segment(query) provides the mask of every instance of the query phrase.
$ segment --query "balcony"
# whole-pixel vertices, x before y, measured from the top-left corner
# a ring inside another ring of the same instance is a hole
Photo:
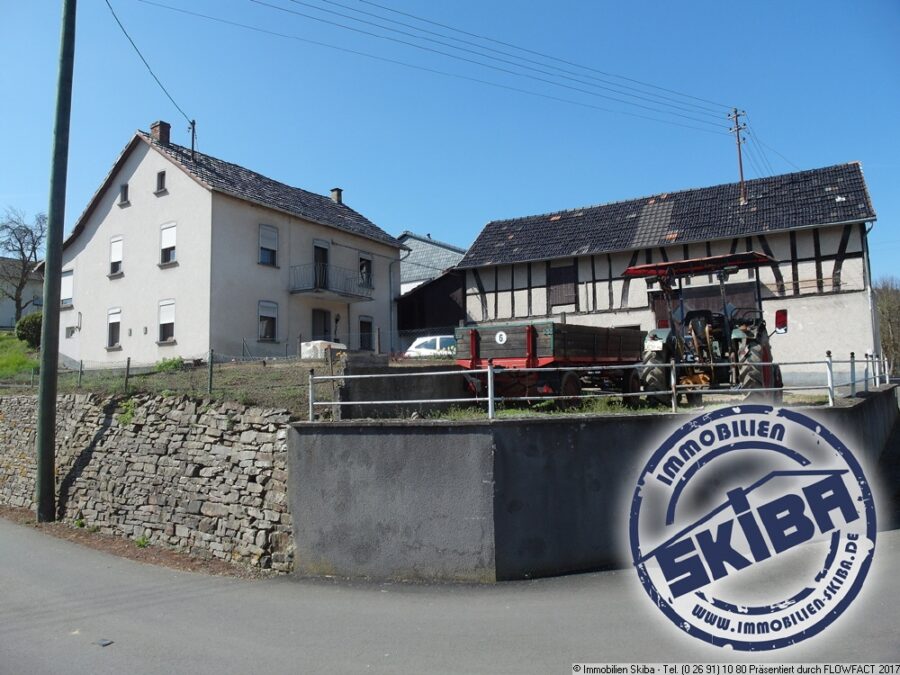
[[[361,277],[358,271],[320,263],[314,263],[290,267],[290,293],[313,293],[321,295],[325,299],[330,299],[348,301],[372,301],[373,289],[371,283]]]

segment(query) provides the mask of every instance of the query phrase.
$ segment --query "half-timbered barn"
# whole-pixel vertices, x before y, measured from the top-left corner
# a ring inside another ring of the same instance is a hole
[[[746,181],[746,201],[738,183],[666,193],[631,200],[488,223],[458,266],[466,272],[466,320],[477,323],[551,318],[579,324],[652,329],[665,319],[665,306],[656,282],[625,278],[622,273],[631,265],[757,250],[775,259],[772,265],[733,273],[727,281],[729,297],[735,306],[754,306],[759,296],[769,326],[774,325],[774,311],[785,307],[789,315],[789,331],[772,344],[778,361],[821,359],[829,349],[836,359],[880,351],[872,305],[867,235],[876,217],[859,162]],[[712,275],[684,279],[682,294],[697,303],[721,307],[718,282]]]

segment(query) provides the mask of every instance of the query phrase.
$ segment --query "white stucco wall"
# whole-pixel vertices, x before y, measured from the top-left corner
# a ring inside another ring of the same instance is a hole
[[[399,258],[399,249],[329,227],[314,224],[294,217],[216,193],[212,202],[212,248],[213,254],[210,334],[213,347],[222,356],[296,354],[298,337],[307,342],[312,336],[312,309],[330,310],[334,339],[348,344],[351,349],[359,348],[359,317],[368,315],[382,334],[382,349],[387,352],[390,333],[396,330],[396,317],[391,305],[400,292],[400,264],[389,264]],[[313,264],[313,247],[316,240],[328,243],[330,265],[358,271],[360,252],[372,255],[374,289],[371,301],[334,300],[315,293],[290,293],[291,266]],[[261,300],[278,303],[277,335],[275,343],[258,341],[258,304]],[[260,223],[278,229],[277,267],[260,265],[258,259]],[[334,335],[334,319],[338,314],[340,318]]]
[[[160,154],[143,143],[139,144],[125,161],[87,220],[81,234],[68,244],[63,255],[63,270],[74,270],[73,305],[60,313],[60,354],[72,360],[85,360],[85,367],[123,362],[129,356],[134,364],[150,364],[179,355],[186,358],[205,356],[209,343],[210,236],[211,197],[209,192]],[[175,343],[157,346],[159,301],[175,299]],[[172,221],[177,225],[177,266],[160,269],[160,227]],[[107,350],[107,315],[109,308],[121,308],[121,350]],[[118,235],[123,239],[123,275],[110,279],[110,240]],[[129,186],[129,206],[119,206],[119,185],[127,182]],[[166,171],[166,192],[155,194],[158,171]],[[71,337],[66,337],[66,328],[81,326]]]

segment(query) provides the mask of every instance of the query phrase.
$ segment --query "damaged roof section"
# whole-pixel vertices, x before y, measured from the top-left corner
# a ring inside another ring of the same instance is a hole
[[[492,222],[487,224],[459,265],[464,268],[558,258],[746,236],[805,227],[873,220],[876,216],[869,197],[860,164],[853,162],[845,164],[747,181],[747,204],[741,204],[739,183],[665,193],[653,196],[560,212]]]

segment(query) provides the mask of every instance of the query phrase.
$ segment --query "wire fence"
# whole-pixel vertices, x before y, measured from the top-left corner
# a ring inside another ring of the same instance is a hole
[[[196,398],[228,399],[247,405],[305,411],[308,394],[308,375],[310,370],[323,375],[333,375],[343,372],[344,362],[335,351],[327,350],[323,359],[300,359],[296,357],[245,357],[210,352],[199,358],[173,358],[154,363],[140,363],[128,359],[118,362],[101,362],[83,361],[60,366],[57,371],[57,386],[59,394],[76,393],[91,393],[111,395],[129,395],[140,393],[169,396],[184,395]],[[0,390],[7,394],[32,394],[36,391],[39,378],[39,368],[34,368],[0,380]],[[329,383],[316,385],[316,400],[330,400],[337,388]]]
[[[852,352],[848,360],[834,360],[830,351],[823,360],[771,362],[753,363],[754,368],[767,369],[773,374],[776,367],[789,376],[796,370],[807,382],[811,366],[819,374],[819,381],[815,383],[745,388],[732,386],[712,388],[701,385],[679,383],[678,372],[704,366],[697,363],[647,363],[600,366],[523,368],[517,367],[497,367],[489,360],[487,368],[407,373],[344,375],[309,375],[309,389],[314,394],[308,398],[308,420],[316,421],[318,408],[353,406],[466,405],[484,406],[488,419],[495,419],[498,404],[530,404],[553,401],[568,407],[583,401],[615,397],[622,399],[626,406],[637,407],[643,403],[658,404],[664,400],[673,412],[677,412],[680,400],[702,404],[703,397],[737,397],[781,403],[785,392],[796,394],[819,394],[827,398],[827,406],[834,406],[840,396],[852,397],[873,387],[890,382],[885,360],[867,355],[859,361]],[[430,378],[463,375],[473,395],[422,398],[394,397],[377,400],[320,401],[316,397],[316,385],[331,382],[347,383],[366,379],[395,380],[397,384],[386,389],[393,392],[416,390],[397,378]],[[639,387],[629,392],[628,387],[582,389],[579,383],[578,393],[560,392],[560,387],[544,389],[535,386],[535,392],[522,395],[498,395],[498,379],[525,374],[558,375],[558,381],[563,381],[565,373],[575,373],[579,381],[591,379],[602,381],[604,373],[621,375],[621,382],[629,382],[629,372],[641,373],[647,369],[663,369],[667,375],[668,387],[649,390]],[[847,366],[836,376],[835,366]]]

